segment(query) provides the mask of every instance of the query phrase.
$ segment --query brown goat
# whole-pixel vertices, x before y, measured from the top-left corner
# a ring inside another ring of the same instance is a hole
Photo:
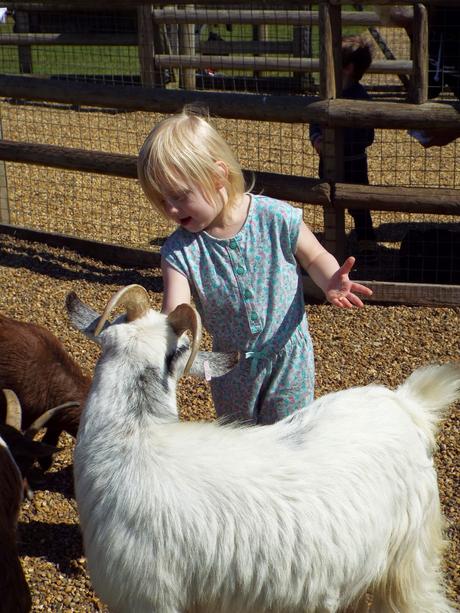
[[[31,608],[31,600],[30,593],[18,555],[16,533],[17,521],[25,487],[23,467],[29,466],[36,458],[50,456],[56,449],[51,446],[33,440],[18,430],[21,420],[21,407],[15,394],[10,390],[3,390],[7,404],[5,422],[0,424],[0,613],[27,613]],[[46,423],[46,415],[39,417],[39,422]],[[40,423],[35,422],[33,429],[40,429]],[[47,414],[52,415],[54,411]]]
[[[16,537],[17,520],[23,493],[23,485],[20,472],[5,442],[0,436],[0,595],[0,613],[24,613],[31,610],[31,598],[30,593],[18,555]]]
[[[60,340],[44,327],[34,324],[20,321],[0,315],[0,388],[8,388],[14,390],[22,406],[22,418],[21,429],[25,430],[42,414],[51,408],[64,403],[73,401],[80,404],[63,411],[59,411],[49,420],[43,442],[55,447],[62,430],[76,437],[80,416],[92,379],[84,375],[75,361],[69,356]],[[2,394],[0,397],[0,420],[5,418],[6,404]],[[51,458],[46,458],[39,461],[43,468],[47,469],[51,464]]]

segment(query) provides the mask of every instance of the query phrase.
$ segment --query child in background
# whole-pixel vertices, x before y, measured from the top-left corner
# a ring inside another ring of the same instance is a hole
[[[372,62],[371,44],[359,36],[343,37],[342,44],[342,97],[348,99],[369,100],[370,97],[360,81]],[[343,182],[367,185],[369,184],[366,148],[374,142],[374,130],[370,128],[345,128],[343,132],[344,154],[344,165]],[[358,248],[357,255],[368,263],[375,262],[377,249],[376,237],[372,222],[370,211],[357,209],[349,209],[349,213],[353,217]],[[319,177],[324,179],[322,153],[322,129],[320,125],[310,124],[310,141],[320,157],[319,170]]]
[[[306,318],[300,267],[306,270],[332,304],[346,308],[364,306],[355,292],[370,296],[371,290],[350,280],[348,276],[354,262],[352,256],[340,267],[335,258],[323,248],[302,220],[302,210],[271,198],[246,192],[242,170],[225,140],[198,111],[186,108],[182,113],[162,120],[150,133],[141,149],[138,164],[138,176],[146,196],[159,212],[178,224],[179,228],[167,239],[161,250],[164,288],[163,313],[170,313],[178,304],[191,302],[191,296],[206,328],[212,336],[214,351],[241,351],[242,359],[230,373],[211,380],[212,397],[219,416],[262,424],[273,423],[309,403],[314,395],[314,370],[313,349]]]

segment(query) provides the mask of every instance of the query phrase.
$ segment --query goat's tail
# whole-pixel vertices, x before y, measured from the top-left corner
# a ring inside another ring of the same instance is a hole
[[[405,404],[414,422],[423,432],[427,438],[431,449],[435,444],[435,438],[439,423],[444,416],[448,406],[460,398],[460,362],[442,365],[433,365],[420,368],[411,374],[402,385],[397,388],[396,393],[401,400],[409,400]]]

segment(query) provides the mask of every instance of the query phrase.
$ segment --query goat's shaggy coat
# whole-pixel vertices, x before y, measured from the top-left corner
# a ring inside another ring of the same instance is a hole
[[[446,613],[453,610],[442,593],[440,570],[442,547],[442,524],[436,475],[432,458],[436,426],[444,408],[459,396],[459,370],[452,366],[430,367],[415,372],[396,392],[377,385],[351,389],[324,396],[300,412],[272,426],[252,427],[221,425],[217,423],[178,423],[175,382],[181,374],[187,354],[188,340],[175,336],[166,317],[152,311],[129,324],[120,319],[102,332],[100,339],[103,349],[83,416],[74,456],[76,494],[90,575],[95,589],[113,613],[335,613],[347,609],[366,612],[365,593],[371,593],[375,613]]]
[[[78,365],[66,351],[60,340],[44,327],[34,324],[13,319],[0,315],[0,388],[8,388],[14,390],[19,399],[22,409],[22,430],[26,429],[41,415],[51,408],[69,401],[76,401],[81,405],[56,413],[47,424],[47,431],[43,439],[45,443],[56,446],[61,431],[66,431],[76,437],[81,412],[91,381],[90,377],[85,376]],[[6,412],[6,405],[2,394],[0,394],[0,416]],[[51,460],[42,460],[43,467],[49,467]]]

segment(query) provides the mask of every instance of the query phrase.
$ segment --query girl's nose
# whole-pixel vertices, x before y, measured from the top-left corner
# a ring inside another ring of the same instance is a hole
[[[170,216],[174,216],[178,214],[179,210],[175,202],[168,199],[167,198],[165,207],[166,209],[166,213]]]

